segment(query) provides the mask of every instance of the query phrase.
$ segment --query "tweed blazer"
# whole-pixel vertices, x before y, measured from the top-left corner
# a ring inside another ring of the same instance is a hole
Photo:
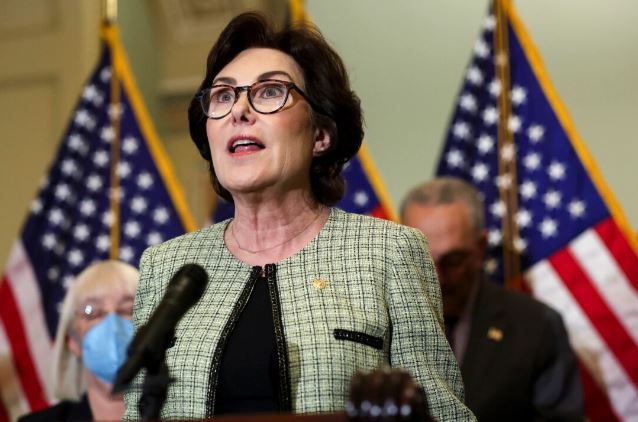
[[[296,254],[266,268],[273,304],[273,319],[281,324],[285,348],[285,371],[280,375],[288,381],[290,410],[298,413],[340,411],[344,409],[351,377],[359,369],[369,370],[385,365],[406,368],[426,391],[430,412],[435,420],[473,420],[473,415],[463,403],[463,387],[460,371],[444,335],[439,285],[424,236],[416,230],[380,219],[352,214],[333,208],[326,223],[318,235]],[[159,302],[172,275],[184,264],[197,263],[206,269],[210,280],[203,297],[177,324],[174,345],[168,349],[166,359],[171,376],[175,378],[161,413],[161,418],[178,419],[211,417],[214,410],[214,397],[220,357],[232,320],[236,319],[250,293],[249,283],[260,272],[235,258],[225,246],[223,239],[228,220],[212,226],[171,240],[145,250],[140,263],[141,277],[135,301],[133,324],[138,328],[145,323]],[[139,376],[125,397],[126,405],[125,419],[136,419],[141,380]]]

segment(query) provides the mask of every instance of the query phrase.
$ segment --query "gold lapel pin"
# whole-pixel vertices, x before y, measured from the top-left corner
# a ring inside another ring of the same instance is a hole
[[[314,278],[312,282],[313,287],[319,290],[324,289],[326,286],[326,281],[320,278]]]
[[[494,327],[490,327],[487,332],[487,338],[494,341],[499,342],[502,340],[503,336],[503,332],[501,329]]]

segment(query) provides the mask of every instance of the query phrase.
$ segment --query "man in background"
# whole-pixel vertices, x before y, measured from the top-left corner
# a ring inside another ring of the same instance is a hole
[[[575,356],[568,342],[568,337],[560,315],[554,310],[522,293],[508,290],[486,278],[483,270],[487,247],[483,206],[477,191],[463,180],[452,178],[438,178],[414,188],[403,201],[401,208],[401,223],[421,230],[427,238],[441,285],[446,336],[460,365],[465,387],[466,404],[480,420],[579,420],[584,418],[581,386]]]

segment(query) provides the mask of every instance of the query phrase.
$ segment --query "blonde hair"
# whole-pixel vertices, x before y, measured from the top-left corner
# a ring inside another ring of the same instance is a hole
[[[72,353],[68,345],[68,336],[73,334],[73,325],[75,312],[80,303],[90,295],[99,295],[108,290],[117,289],[129,290],[134,295],[139,279],[139,272],[135,267],[119,261],[109,260],[90,265],[77,276],[72,286],[68,289],[62,305],[54,346],[52,370],[52,391],[55,398],[62,400],[78,400],[86,389],[83,373],[84,367],[81,359]]]

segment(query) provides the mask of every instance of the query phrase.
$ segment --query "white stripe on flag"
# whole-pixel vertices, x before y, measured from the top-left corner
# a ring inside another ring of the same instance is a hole
[[[620,365],[615,357],[609,350],[580,307],[548,261],[544,260],[538,263],[529,269],[525,276],[529,283],[536,298],[560,312],[568,331],[571,344],[581,360],[588,368],[592,376],[600,385],[604,385],[610,399],[612,407],[617,415],[627,420],[638,417],[638,392],[624,370]]]
[[[638,346],[638,296],[633,288],[629,283],[625,275],[595,230],[588,230],[572,242],[569,247],[575,257],[588,275],[607,305],[613,312],[627,333]]]
[[[53,348],[47,327],[42,305],[41,298],[35,275],[28,257],[20,240],[18,239],[11,251],[6,270],[7,279],[11,286],[29,346],[34,365],[38,373],[43,390],[50,400],[51,395],[49,392],[50,364]]]
[[[29,410],[29,405],[22,389],[22,385],[18,377],[13,361],[9,343],[6,334],[4,326],[0,320],[0,405],[5,408],[11,420],[15,420],[19,416],[25,413]]]

